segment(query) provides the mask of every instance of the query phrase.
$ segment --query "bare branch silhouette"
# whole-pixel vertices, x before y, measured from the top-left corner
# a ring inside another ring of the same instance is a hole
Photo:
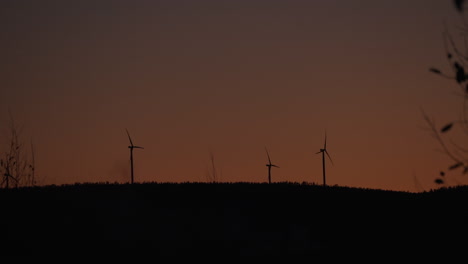
[[[438,144],[441,148],[441,152],[453,161],[445,168],[450,171],[462,168],[462,174],[468,173],[468,147],[462,146],[461,142],[456,142],[452,139],[442,135],[454,133],[454,129],[456,128],[463,132],[465,136],[468,136],[468,113],[467,109],[468,89],[468,74],[465,69],[468,65],[468,48],[466,40],[468,36],[468,25],[463,17],[465,0],[454,0],[455,9],[463,20],[463,27],[454,27],[457,33],[451,33],[447,24],[444,24],[445,29],[442,35],[446,58],[453,74],[453,77],[444,73],[437,68],[432,67],[428,70],[435,74],[454,80],[461,94],[461,107],[460,118],[446,122],[444,126],[439,129],[431,118],[423,111],[423,117],[427,124],[430,132]],[[442,170],[437,178],[433,181],[437,184],[445,184],[448,176]],[[459,36],[460,39],[455,40],[454,35]]]
[[[26,152],[24,152],[21,136],[21,130],[15,121],[13,115],[10,110],[9,115],[10,118],[9,123],[9,134],[8,138],[9,146],[0,159],[0,170],[3,178],[0,183],[0,187],[7,188],[33,185],[34,171],[35,169],[33,164],[34,160],[34,150],[32,149],[32,162],[28,157]]]
[[[209,168],[207,170],[207,181],[213,183],[214,183],[218,182],[220,175],[221,177],[221,172],[218,172],[215,161],[215,157],[213,151],[210,150],[209,152],[210,164]]]

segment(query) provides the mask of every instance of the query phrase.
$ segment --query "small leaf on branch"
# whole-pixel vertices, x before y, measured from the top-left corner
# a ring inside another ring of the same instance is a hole
[[[464,0],[454,0],[455,8],[456,6],[457,11],[462,12],[463,8]]]
[[[456,81],[459,83],[461,83],[466,80],[466,77],[463,66],[462,66],[456,62],[455,61],[454,66],[456,69]]]
[[[445,172],[441,171],[440,174],[440,176],[445,176]]]
[[[458,163],[457,163],[453,165],[450,166],[449,169],[450,170],[456,169],[457,168],[463,165],[463,164],[464,163],[460,162]]]
[[[438,184],[443,184],[444,183],[443,179],[435,179],[435,183]]]
[[[439,74],[441,74],[441,71],[438,69],[434,68],[430,68],[429,70],[434,73]]]
[[[446,132],[452,128],[453,124],[454,123],[450,123],[441,128],[441,132],[443,133]]]
[[[448,60],[449,59],[453,58],[452,57],[452,54],[451,53],[447,53]]]

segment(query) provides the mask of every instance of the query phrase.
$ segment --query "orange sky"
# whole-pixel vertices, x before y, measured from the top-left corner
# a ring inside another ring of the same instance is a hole
[[[59,184],[81,182],[128,182],[130,178],[128,139],[125,130],[129,130],[135,144],[145,148],[135,150],[135,181],[177,182],[206,181],[212,151],[221,181],[267,182],[265,146],[269,149],[272,162],[281,167],[272,169],[272,181],[308,182],[322,184],[321,155],[315,154],[322,147],[325,129],[328,136],[328,150],[335,164],[327,163],[327,184],[355,187],[410,191],[421,191],[439,187],[432,182],[439,172],[452,162],[437,150],[438,146],[427,130],[420,109],[424,109],[441,125],[458,114],[462,100],[454,94],[457,88],[454,82],[429,73],[429,67],[448,68],[441,35],[444,20],[454,25],[460,22],[450,0],[379,1],[361,0],[219,1],[140,1],[19,1],[7,0],[0,3],[1,62],[0,67],[0,124],[3,150],[6,143],[9,108],[23,128],[23,138],[27,143],[32,138],[35,145],[37,174],[41,184]],[[454,172],[447,184],[455,184],[464,179]]]

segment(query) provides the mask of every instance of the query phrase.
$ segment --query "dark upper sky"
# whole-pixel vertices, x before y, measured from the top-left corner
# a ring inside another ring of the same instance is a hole
[[[328,149],[335,165],[327,164],[327,183],[348,186],[416,191],[436,187],[432,181],[451,160],[435,150],[438,146],[426,130],[420,109],[424,109],[441,124],[457,115],[461,105],[454,82],[429,73],[430,66],[448,69],[442,38],[443,23],[456,26],[460,23],[451,0],[378,1],[365,0],[211,1],[146,1],[100,0],[61,1],[5,0],[0,3],[0,49],[2,61],[0,65],[0,125],[2,136],[8,133],[8,110],[23,127],[24,141],[34,140],[37,172],[42,184],[83,182],[130,181],[127,127],[135,144],[145,147],[134,151],[136,181],[206,181],[212,151],[221,181],[267,182],[266,154],[264,148],[268,147],[273,162],[281,167],[272,169],[272,181],[322,182],[321,156],[314,154],[322,147],[325,130],[328,136]]]

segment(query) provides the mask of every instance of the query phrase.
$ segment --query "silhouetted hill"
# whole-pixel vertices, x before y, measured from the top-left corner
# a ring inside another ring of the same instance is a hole
[[[176,255],[181,254],[250,256],[257,255],[307,255],[325,252],[344,252],[350,250],[364,253],[369,251],[387,253],[410,251],[415,252],[466,250],[468,234],[468,187],[445,188],[423,193],[414,193],[332,186],[327,187],[293,183],[260,184],[262,183],[143,183],[139,184],[86,184],[34,187],[0,190],[0,205],[2,215],[0,219],[1,235],[0,253],[7,254],[62,253],[78,254],[100,252],[150,253],[157,255]]]

